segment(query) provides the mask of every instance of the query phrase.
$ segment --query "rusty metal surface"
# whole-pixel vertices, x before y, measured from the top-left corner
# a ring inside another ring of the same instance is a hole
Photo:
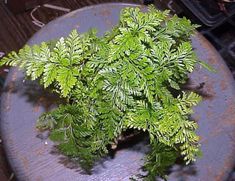
[[[42,112],[52,107],[55,101],[55,97],[43,91],[34,83],[23,80],[23,73],[14,68],[10,72],[7,78],[5,87],[6,91],[2,94],[1,111],[1,125],[2,137],[9,161],[16,175],[19,180],[30,180],[34,181],[45,180],[50,181],[77,180],[81,181],[94,180],[102,181],[109,180],[113,181],[120,180],[127,180],[132,175],[140,172],[140,168],[143,163],[142,159],[146,150],[144,143],[140,143],[132,147],[119,150],[113,159],[109,158],[104,159],[102,163],[95,166],[92,176],[84,174],[78,166],[70,161],[65,157],[56,153],[53,148],[53,143],[43,135],[39,136],[35,126],[36,120]],[[172,171],[169,176],[169,180],[183,180],[220,181],[226,179],[234,164],[235,150],[235,98],[235,87],[234,81],[230,72],[220,56],[204,37],[197,33],[192,39],[195,50],[200,59],[205,60],[217,70],[216,74],[207,71],[199,67],[190,75],[191,79],[189,87],[197,87],[202,83],[205,85],[198,90],[205,96],[203,101],[195,109],[195,114],[192,116],[199,122],[199,128],[198,133],[201,138],[203,156],[197,160],[195,164],[186,167],[182,165],[174,165]],[[47,25],[32,37],[28,44],[34,44],[67,35],[73,29],[77,29],[81,32],[85,32],[90,28],[96,27],[99,31],[99,36],[118,22],[119,13],[121,9],[127,6],[137,6],[130,4],[117,4],[111,3],[84,8],[70,13],[53,21]]]

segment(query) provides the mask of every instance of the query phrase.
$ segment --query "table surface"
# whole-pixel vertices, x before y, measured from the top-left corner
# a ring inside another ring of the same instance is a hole
[[[1,109],[1,126],[2,136],[9,161],[16,175],[19,180],[77,180],[81,181],[92,180],[127,180],[131,175],[139,173],[139,169],[143,163],[142,159],[146,150],[143,143],[139,143],[132,147],[123,149],[118,151],[113,159],[107,158],[103,160],[102,164],[97,164],[92,175],[87,175],[82,172],[78,165],[74,164],[65,157],[57,153],[54,149],[53,142],[47,139],[40,139],[35,124],[38,117],[55,103],[56,97],[42,90],[35,82],[23,81],[24,74],[15,68],[12,68],[6,80],[5,91],[2,96]],[[217,70],[216,74],[199,67],[190,75],[190,86],[195,87],[204,81],[205,84],[201,92],[206,96],[199,106],[195,107],[195,112],[193,116],[199,123],[199,128],[198,133],[201,138],[203,156],[197,160],[195,164],[189,166],[175,165],[171,173],[168,180],[222,180],[227,177],[233,166],[233,161],[235,150],[233,137],[235,133],[235,102],[233,98],[235,93],[234,81],[230,72],[221,57],[205,38],[198,33],[192,39],[193,45],[198,57],[213,66]],[[114,26],[118,22],[120,10],[127,6],[138,6],[131,4],[110,3],[108,4],[98,5],[80,9],[72,12],[51,22],[34,35],[28,43],[31,45],[59,37],[68,35],[72,29],[76,29],[80,32],[84,32],[91,28],[97,27],[100,36],[107,30]]]

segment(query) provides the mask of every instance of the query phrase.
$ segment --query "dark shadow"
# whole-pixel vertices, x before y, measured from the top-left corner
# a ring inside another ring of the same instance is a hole
[[[72,169],[76,172],[79,172],[81,174],[89,174],[89,173],[85,171],[80,167],[78,161],[80,161],[76,158],[69,158],[69,157],[62,154],[59,150],[55,144],[50,152],[50,154],[55,155],[57,155],[59,159],[58,163],[62,164],[63,165],[67,168]]]
[[[38,131],[38,134],[36,136],[37,138],[43,141],[44,141],[49,138],[50,132],[47,130],[43,131]]]
[[[6,93],[8,92],[12,94],[16,94],[16,93],[21,97],[27,98],[26,99],[26,101],[32,104],[32,106],[36,109],[40,108],[38,107],[43,107],[45,111],[48,111],[55,106],[65,102],[66,101],[61,98],[60,98],[58,94],[54,93],[50,90],[50,88],[45,89],[36,81],[26,80],[22,78],[18,78],[16,81],[12,81],[8,82],[6,86],[2,89],[2,93]]]
[[[141,152],[141,153],[145,153],[149,150],[148,145],[148,134],[143,132],[138,131],[130,129],[129,129],[122,134],[121,138],[118,139],[117,144],[116,146],[115,144],[115,148],[111,148],[114,146],[110,145],[108,146],[109,154],[110,157],[113,158],[115,157],[116,152],[120,150],[127,149],[134,151]]]
[[[169,169],[169,173],[173,172],[174,174],[174,178],[178,180],[179,181],[186,181],[190,180],[189,177],[196,176],[197,174],[197,170],[196,166],[192,164],[193,165],[186,165],[188,166],[182,165],[175,165]]]
[[[181,86],[181,89],[185,91],[191,91],[196,93],[202,97],[204,99],[212,99],[213,97],[213,95],[207,92],[204,88],[206,84],[205,82],[202,82],[198,84],[193,83],[191,79],[188,79],[186,83],[185,84]]]

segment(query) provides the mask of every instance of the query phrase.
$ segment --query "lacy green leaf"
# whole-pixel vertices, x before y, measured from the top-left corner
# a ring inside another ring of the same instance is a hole
[[[0,65],[18,66],[29,77],[33,80],[38,80],[44,87],[52,90],[68,101],[55,109],[42,115],[37,122],[37,128],[43,130],[50,130],[50,138],[54,141],[61,152],[79,163],[81,167],[90,172],[96,161],[107,155],[109,149],[115,149],[121,141],[127,137],[143,132],[148,136],[150,149],[145,158],[144,169],[148,172],[142,179],[147,180],[155,180],[156,175],[167,179],[166,171],[181,155],[187,164],[195,161],[200,152],[199,136],[195,133],[199,125],[189,117],[193,112],[193,107],[199,104],[202,99],[199,95],[193,92],[186,92],[181,90],[181,86],[188,80],[188,74],[193,71],[197,63],[208,69],[213,70],[210,66],[199,60],[193,50],[190,38],[194,33],[196,27],[188,19],[169,15],[169,11],[158,11],[151,5],[146,13],[137,8],[125,8],[121,11],[119,23],[102,37],[98,37],[94,29],[80,35],[75,29],[66,37],[32,46],[25,45],[18,53],[13,51],[2,59]]]

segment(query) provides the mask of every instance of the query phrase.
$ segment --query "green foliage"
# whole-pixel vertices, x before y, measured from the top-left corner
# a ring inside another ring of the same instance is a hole
[[[165,169],[172,165],[175,161],[178,156],[177,153],[174,148],[171,147],[161,143],[162,142],[158,142],[156,139],[151,142],[151,150],[147,156],[146,157],[146,162],[144,166],[144,169],[148,171],[148,174],[145,180],[155,180],[156,174],[156,173],[164,179],[166,179],[167,178],[165,174]]]
[[[8,57],[4,57],[1,61],[1,65],[18,66],[25,71],[27,76],[29,76],[32,80],[41,79],[45,88],[53,84],[54,90],[59,93],[63,97],[70,97],[70,93],[72,89],[76,84],[79,79],[80,73],[82,70],[85,62],[91,57],[92,51],[92,43],[94,43],[96,38],[94,30],[87,33],[83,35],[79,35],[75,29],[66,39],[60,38],[52,48],[47,43],[43,42],[39,45],[35,45],[31,48],[27,45],[20,50],[18,54],[15,52],[11,52]]]
[[[190,38],[196,27],[185,18],[181,19],[176,16],[170,17],[168,11],[160,12],[150,5],[148,13],[141,12],[139,8],[126,8],[122,10],[119,24],[104,36],[98,39],[94,30],[80,35],[74,29],[67,38],[61,38],[53,44],[45,43],[31,47],[26,46],[17,53],[13,52],[1,60],[1,64],[16,66],[24,70],[32,80],[39,79],[45,88],[49,87],[63,97],[67,98],[68,103],[60,106],[56,109],[41,116],[37,124],[38,128],[51,130],[50,138],[58,143],[58,148],[65,154],[74,158],[79,158],[79,162],[83,168],[90,170],[97,159],[108,153],[108,145],[116,145],[125,130],[131,129],[148,132],[151,149],[146,158],[144,168],[148,173],[146,180],[154,180],[156,174],[165,178],[165,170],[174,163],[175,159],[181,154],[187,164],[195,160],[200,151],[199,138],[195,132],[198,126],[196,122],[189,119],[193,106],[197,105],[201,99],[196,93],[181,91],[180,87],[188,78],[188,73],[192,72],[197,62],[207,68],[206,64],[199,62],[192,49]]]

